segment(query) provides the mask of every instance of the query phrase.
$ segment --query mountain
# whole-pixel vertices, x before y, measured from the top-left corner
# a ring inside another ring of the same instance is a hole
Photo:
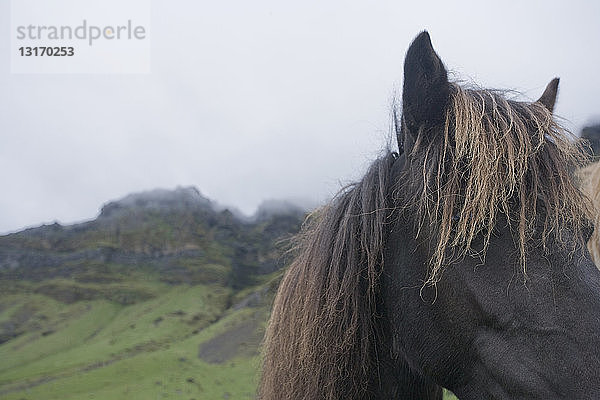
[[[188,187],[171,190],[156,190],[133,194],[104,205],[95,220],[73,225],[45,225],[0,237],[0,399],[138,399],[173,397],[190,399],[253,398],[259,362],[258,349],[269,313],[271,300],[286,262],[287,239],[299,230],[307,211],[289,202],[273,201],[264,203],[253,217],[245,217],[206,198],[197,189]]]
[[[78,281],[110,280],[112,276],[138,270],[158,274],[159,280],[173,284],[219,283],[237,289],[250,285],[254,275],[268,274],[281,267],[279,240],[298,231],[306,211],[287,202],[265,203],[253,218],[241,217],[203,197],[196,188],[178,188],[174,191],[160,190],[132,194],[103,206],[98,218],[89,222],[68,226],[55,223],[0,237],[0,277],[6,280],[24,280],[39,281],[56,278],[72,278]]]
[[[594,156],[600,156],[600,124],[594,124],[596,125],[591,125],[583,128],[581,132],[581,137],[588,140],[590,144]]]

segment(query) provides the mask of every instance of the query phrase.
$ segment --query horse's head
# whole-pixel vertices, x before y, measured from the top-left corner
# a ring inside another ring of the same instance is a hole
[[[461,399],[600,399],[600,273],[589,259],[581,240],[590,210],[572,175],[583,157],[576,143],[552,116],[559,80],[552,81],[538,102],[509,101],[503,92],[462,87],[449,81],[445,67],[433,49],[427,32],[420,34],[406,55],[402,115],[397,124],[401,156],[390,153],[375,161],[361,180],[345,189],[308,221],[298,238],[297,257],[289,267],[279,287],[265,341],[265,355],[259,397],[266,400],[293,399],[370,399],[393,398],[441,400],[441,385],[453,390]]]
[[[572,175],[582,160],[582,152],[574,140],[552,117],[559,79],[552,80],[537,102],[521,102],[507,99],[503,92],[464,87],[449,81],[445,66],[433,49],[429,36],[425,31],[417,37],[408,50],[405,61],[402,112],[398,133],[404,152],[397,162],[397,185],[392,195],[399,214],[386,243],[382,284],[384,311],[389,316],[394,358],[415,374],[451,389],[462,399],[496,398],[501,399],[600,399],[600,273],[588,258],[581,240],[590,210]]]

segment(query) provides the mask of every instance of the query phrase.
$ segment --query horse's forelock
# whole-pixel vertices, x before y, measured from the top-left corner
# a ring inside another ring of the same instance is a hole
[[[593,214],[590,203],[580,190],[571,172],[586,162],[585,154],[575,137],[555,121],[550,111],[540,103],[527,103],[508,100],[502,92],[492,90],[468,89],[452,84],[451,103],[447,110],[445,122],[433,141],[418,140],[411,154],[404,185],[413,206],[418,210],[418,226],[426,225],[433,246],[428,283],[436,283],[440,276],[444,265],[473,251],[472,245],[477,235],[484,235],[483,247],[477,253],[484,256],[499,213],[503,213],[516,233],[522,269],[526,278],[526,255],[527,245],[541,225],[541,244],[544,249],[550,240],[572,252],[580,243],[563,237],[566,228],[579,239],[589,216]]]

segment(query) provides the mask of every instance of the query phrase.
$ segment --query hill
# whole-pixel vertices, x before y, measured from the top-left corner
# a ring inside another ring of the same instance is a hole
[[[593,124],[595,125],[590,125],[583,128],[580,136],[588,141],[592,151],[592,154],[596,157],[600,156],[600,124]]]
[[[282,240],[299,230],[306,211],[285,202],[266,203],[251,219],[219,206],[203,196],[194,188],[179,188],[173,191],[159,190],[131,195],[105,205],[96,220],[69,226],[47,225],[0,237],[0,399],[143,399],[172,397],[190,399],[253,398],[259,366],[258,350],[269,312],[270,302],[285,262]]]

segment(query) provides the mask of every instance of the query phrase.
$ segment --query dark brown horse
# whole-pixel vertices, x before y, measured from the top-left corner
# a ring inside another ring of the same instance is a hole
[[[583,244],[589,229],[590,202],[580,191],[571,173],[583,163],[583,154],[576,142],[552,117],[559,80],[552,81],[538,102],[509,101],[502,92],[463,87],[448,80],[446,69],[424,31],[411,44],[405,59],[402,113],[398,121],[399,154],[389,152],[373,163],[363,179],[340,193],[332,202],[311,216],[298,240],[297,257],[285,274],[277,294],[265,342],[264,364],[259,396],[263,400],[302,399],[441,399],[443,386],[453,391],[461,399],[600,399],[600,273],[590,260]]]

